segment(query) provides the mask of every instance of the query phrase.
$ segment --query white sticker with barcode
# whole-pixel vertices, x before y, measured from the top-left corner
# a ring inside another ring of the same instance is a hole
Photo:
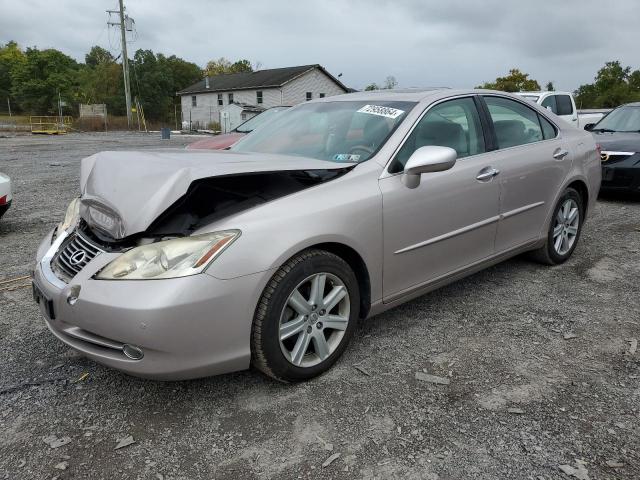
[[[391,107],[380,106],[376,105],[365,105],[360,109],[356,112],[381,116],[394,119],[405,113],[403,110],[396,109]]]

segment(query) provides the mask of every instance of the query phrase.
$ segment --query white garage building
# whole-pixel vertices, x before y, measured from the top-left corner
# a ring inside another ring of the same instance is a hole
[[[210,76],[177,93],[181,98],[181,105],[183,125],[199,128],[207,128],[212,122],[220,123],[226,132],[231,128],[228,114],[221,119],[221,112],[239,110],[235,108],[229,109],[229,105],[238,104],[247,112],[244,118],[249,118],[253,106],[257,110],[286,105],[291,106],[308,100],[342,94],[350,91],[340,81],[324,69],[320,64],[262,70],[248,72]]]

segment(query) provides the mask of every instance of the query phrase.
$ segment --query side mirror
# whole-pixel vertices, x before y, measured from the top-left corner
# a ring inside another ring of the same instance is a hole
[[[593,123],[589,123],[584,126],[584,130],[588,131],[592,131],[593,127],[597,124]]]
[[[452,148],[440,146],[425,146],[417,149],[407,161],[402,178],[403,183],[409,188],[415,188],[419,186],[420,182],[421,174],[425,173],[438,172],[449,170],[455,165],[457,157],[457,152]]]

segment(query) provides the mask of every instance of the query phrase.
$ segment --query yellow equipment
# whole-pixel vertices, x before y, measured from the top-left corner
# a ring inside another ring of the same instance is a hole
[[[66,134],[67,130],[71,128],[72,120],[72,116],[30,116],[31,132],[34,134]]]

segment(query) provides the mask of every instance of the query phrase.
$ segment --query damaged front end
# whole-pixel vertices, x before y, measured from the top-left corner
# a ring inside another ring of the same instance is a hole
[[[169,235],[189,235],[196,230],[223,218],[334,179],[344,174],[348,169],[336,170],[316,170],[265,172],[200,179],[192,183],[185,195],[166,210],[152,223],[145,233],[149,236],[158,237]]]
[[[240,231],[216,232],[219,236],[210,243],[202,243],[204,249],[196,251],[201,257],[194,257],[186,269],[180,269],[178,263],[185,264],[188,251],[172,257],[166,252],[174,252],[176,245],[169,245],[173,250],[162,250],[173,239],[189,237],[195,232],[221,219],[338,178],[348,172],[353,166],[343,165],[339,168],[251,172],[199,178],[192,181],[184,194],[167,207],[142,230],[127,234],[127,219],[119,212],[112,199],[105,198],[105,191],[87,188],[76,204],[69,207],[75,211],[74,219],[66,218],[64,223],[56,230],[65,236],[50,261],[51,272],[60,280],[67,284],[94,258],[102,252],[121,253],[135,251],[119,264],[98,278],[159,278],[167,272],[179,271],[178,276],[198,273],[203,265],[200,258],[205,258],[209,261],[214,253],[218,254],[239,235]],[[154,262],[162,266],[163,271],[156,272],[147,265],[152,257]],[[139,276],[146,271],[150,277]],[[153,249],[143,247],[154,245]]]

